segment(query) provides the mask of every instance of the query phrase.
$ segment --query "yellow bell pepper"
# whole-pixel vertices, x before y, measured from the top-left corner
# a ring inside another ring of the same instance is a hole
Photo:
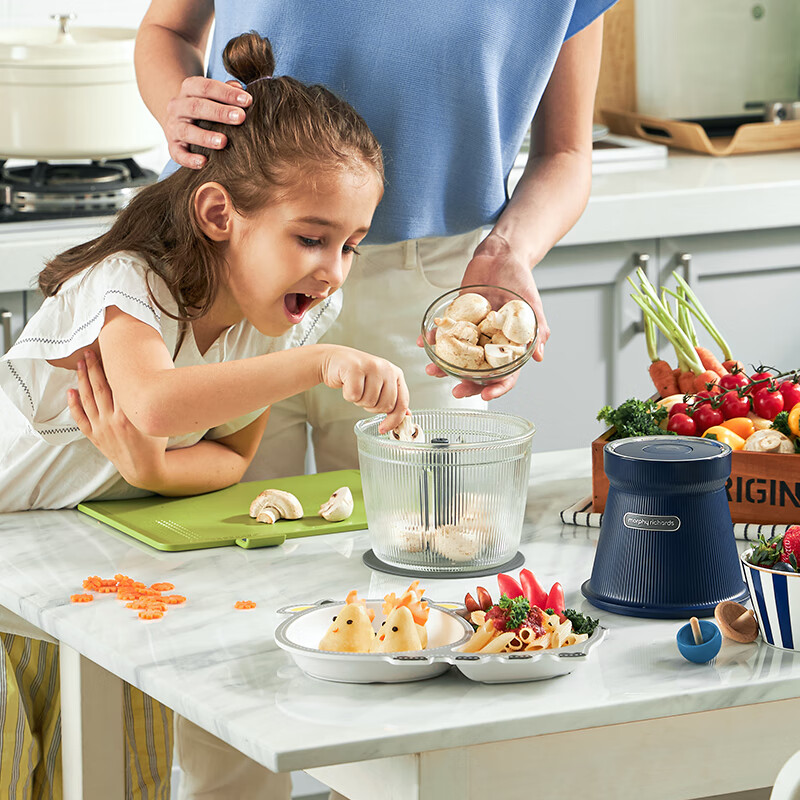
[[[746,440],[756,429],[754,421],[747,417],[736,417],[726,420],[721,423],[722,427],[728,428],[736,434]]]
[[[791,433],[795,436],[800,436],[800,402],[792,407],[789,413],[787,422]]]
[[[710,438],[728,444],[732,450],[742,450],[744,447],[745,439],[738,435],[728,428],[721,425],[709,427],[702,435],[703,438]]]

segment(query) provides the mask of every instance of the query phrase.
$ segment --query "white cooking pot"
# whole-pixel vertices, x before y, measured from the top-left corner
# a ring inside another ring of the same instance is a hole
[[[162,139],[162,132],[139,96],[133,64],[135,29],[113,28],[68,27],[73,15],[54,16],[56,23],[51,27],[7,28],[0,30],[0,158],[21,158],[43,160],[121,158],[156,147]]]

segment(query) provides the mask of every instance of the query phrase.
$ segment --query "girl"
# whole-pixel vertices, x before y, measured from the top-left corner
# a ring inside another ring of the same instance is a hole
[[[345,399],[373,413],[386,412],[385,431],[397,426],[407,412],[408,395],[402,372],[389,362],[347,347],[315,344],[338,314],[338,294],[358,245],[367,232],[384,187],[380,147],[359,114],[323,87],[305,85],[289,77],[271,78],[275,62],[269,42],[252,32],[229,41],[224,56],[226,71],[244,83],[253,100],[247,122],[228,135],[228,146],[219,152],[198,148],[208,159],[202,170],[183,169],[138,193],[105,235],[56,256],[40,274],[39,284],[46,300],[0,364],[0,511],[70,507],[86,499],[130,497],[147,493],[186,495],[215,490],[239,482],[253,455],[265,426],[270,405],[321,383],[341,391]],[[3,717],[8,725],[25,706],[26,682],[19,671],[21,637],[4,637],[5,682],[17,685],[22,701]],[[20,775],[6,763],[13,755],[26,768],[38,759],[14,746],[13,724],[3,746],[0,794],[7,776]],[[26,640],[26,663],[54,663],[55,646]],[[55,775],[56,759],[39,757],[40,769]],[[40,732],[45,753],[58,727],[52,724],[48,734]]]

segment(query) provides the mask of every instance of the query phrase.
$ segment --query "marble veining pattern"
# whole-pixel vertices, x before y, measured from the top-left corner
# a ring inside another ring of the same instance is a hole
[[[550,454],[535,454],[522,547],[528,565],[545,585],[559,579],[565,588],[567,605],[599,617],[611,633],[586,664],[568,676],[538,683],[492,686],[473,683],[453,671],[429,681],[392,685],[349,685],[320,682],[305,676],[271,638],[280,619],[275,610],[289,603],[342,598],[353,587],[369,598],[404,589],[409,579],[370,572],[360,560],[370,541],[364,531],[289,541],[282,546],[249,551],[232,547],[182,553],[159,552],[73,510],[0,515],[0,604],[171,707],[272,769],[289,770],[548,733],[800,696],[800,656],[762,646],[726,644],[712,665],[691,665],[680,657],[673,638],[681,622],[641,620],[594,610],[580,595],[579,586],[590,574],[597,530],[561,525],[557,512],[588,491],[590,466],[588,449]],[[118,571],[147,582],[169,581],[189,599],[185,606],[171,608],[162,620],[144,623],[111,595],[80,606],[68,601],[88,575],[111,576]],[[497,595],[494,579],[426,581],[429,596],[438,600],[459,600],[479,582]],[[235,600],[256,600],[254,611],[234,611]]]

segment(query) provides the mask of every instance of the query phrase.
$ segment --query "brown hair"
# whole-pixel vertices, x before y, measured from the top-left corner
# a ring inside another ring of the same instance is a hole
[[[192,146],[192,151],[207,155],[207,163],[198,170],[180,168],[166,179],[142,189],[118,215],[110,230],[96,239],[73,247],[53,258],[39,274],[39,288],[45,296],[54,296],[67,279],[118,251],[137,251],[166,283],[179,308],[177,316],[161,310],[183,323],[207,313],[216,298],[224,263],[218,246],[203,233],[196,219],[193,204],[195,192],[204,183],[215,180],[226,188],[237,211],[245,215],[261,209],[302,178],[312,178],[321,171],[334,168],[373,168],[383,182],[383,166],[380,146],[369,128],[352,107],[321,85],[306,85],[288,76],[272,77],[275,61],[270,41],[252,32],[234,38],[224,47],[223,62],[228,72],[244,83],[253,100],[241,126],[202,122],[202,127],[227,134],[228,143],[221,151]]]

